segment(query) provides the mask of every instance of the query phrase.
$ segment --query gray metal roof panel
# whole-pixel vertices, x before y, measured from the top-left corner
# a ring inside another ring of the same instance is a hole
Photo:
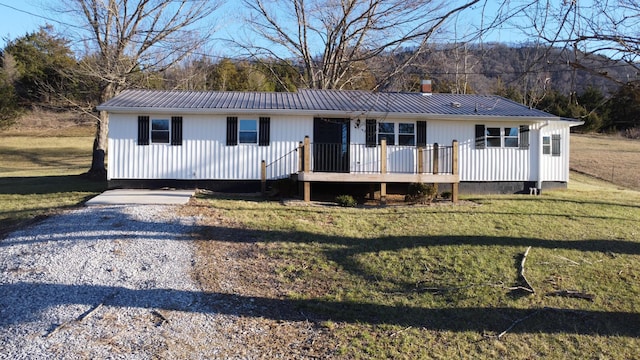
[[[304,111],[358,113],[418,114],[460,116],[529,117],[554,118],[558,117],[539,110],[529,108],[520,104],[498,96],[488,95],[437,94],[427,95],[416,93],[325,90],[300,90],[294,93],[258,92],[215,92],[193,91],[127,90],[99,106],[99,109],[113,110],[158,108],[179,110],[183,109],[198,110],[216,109],[225,110],[249,110],[253,111],[266,110],[293,110]]]

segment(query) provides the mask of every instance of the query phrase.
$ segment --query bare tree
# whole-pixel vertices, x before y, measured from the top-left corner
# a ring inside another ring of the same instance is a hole
[[[513,24],[512,29],[518,29],[526,38],[535,39],[540,44],[544,44],[549,49],[553,48],[565,50],[556,54],[562,54],[562,58],[553,59],[545,58],[546,61],[569,64],[574,70],[584,71],[606,78],[620,85],[638,80],[640,69],[640,4],[639,0],[593,1],[569,0],[555,1],[517,0],[508,2],[512,5],[512,12],[504,11],[505,22]],[[612,76],[606,69],[612,66],[621,66],[622,63],[634,70],[622,78]],[[548,55],[550,50],[543,54]]]
[[[132,77],[139,73],[149,71],[159,72],[165,70],[202,46],[210,38],[206,32],[211,31],[212,27],[197,28],[196,26],[208,20],[210,16],[220,5],[220,0],[63,0],[66,11],[74,16],[84,30],[78,34],[79,39],[85,43],[90,53],[87,57],[91,61],[83,61],[81,68],[84,76],[90,76],[99,80],[101,102],[108,100],[127,87]],[[97,120],[97,127],[93,150],[93,158],[89,175],[101,179],[105,178],[104,156],[107,147],[108,117],[103,111]]]
[[[371,68],[362,65],[383,54],[388,59],[393,59],[393,54],[411,49],[411,54],[392,66],[385,67],[386,73],[376,74],[376,84],[372,87],[377,88],[385,85],[391,77],[401,72],[410,65],[425,51],[427,43],[443,26],[448,19],[480,2],[479,0],[450,1],[419,0],[243,0],[251,15],[248,20],[250,27],[263,42],[241,44],[255,57],[265,57],[298,61],[303,70],[303,84],[311,88],[336,89],[348,87],[355,82],[361,82]]]

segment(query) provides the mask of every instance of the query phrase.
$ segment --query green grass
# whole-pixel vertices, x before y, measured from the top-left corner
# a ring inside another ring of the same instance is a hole
[[[279,282],[278,288],[288,290],[286,302],[324,323],[340,341],[340,352],[346,358],[594,358],[635,359],[640,350],[640,193],[580,182],[579,177],[570,190],[548,192],[538,197],[522,195],[473,197],[458,206],[351,208],[319,206],[284,206],[277,203],[206,198],[198,200],[242,225],[236,237],[254,239],[263,246]],[[508,289],[522,284],[518,274],[522,254],[528,246],[532,247],[525,263],[526,276],[536,290],[534,294]],[[593,300],[548,295],[559,290],[573,290],[596,296]],[[524,318],[499,339],[498,335],[520,319]]]
[[[64,208],[75,206],[105,189],[106,184],[87,180],[80,175],[90,168],[92,139],[86,136],[74,137],[47,137],[40,133],[36,136],[27,134],[9,135],[1,134],[0,152],[0,238],[9,232],[31,221]]]

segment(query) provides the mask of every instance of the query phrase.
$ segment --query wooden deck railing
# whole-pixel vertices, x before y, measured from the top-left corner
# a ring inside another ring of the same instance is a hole
[[[265,192],[267,179],[275,179],[285,177],[296,172],[303,183],[305,201],[310,201],[311,182],[359,182],[380,183],[381,198],[386,196],[386,183],[391,182],[452,183],[452,201],[458,201],[458,142],[454,140],[451,146],[429,145],[424,147],[387,145],[384,139],[376,146],[369,146],[362,144],[335,144],[311,143],[308,136],[298,147],[279,159],[269,164],[263,160],[261,170],[262,188]],[[296,151],[298,157],[297,162],[293,159]],[[284,168],[287,173],[281,173]]]

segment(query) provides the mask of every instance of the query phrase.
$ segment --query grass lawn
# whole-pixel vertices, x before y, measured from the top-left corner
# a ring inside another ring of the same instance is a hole
[[[303,326],[321,327],[323,337],[308,342],[309,349],[332,347],[335,357],[354,359],[385,358],[511,358],[515,359],[554,358],[635,359],[640,355],[640,192],[620,189],[581,174],[573,174],[569,191],[545,191],[542,196],[515,195],[466,197],[460,205],[351,208],[230,198],[202,194],[181,210],[200,217],[203,226],[195,238],[196,257],[193,276],[206,292],[230,294],[245,305],[236,310],[250,309],[241,316],[268,320],[286,344],[288,325],[280,322],[295,320]],[[0,144],[0,236],[36,218],[78,204],[104,189],[104,184],[88,182],[79,175],[88,169],[91,158],[92,133],[64,131],[57,133],[3,132]],[[600,157],[636,151],[620,148],[613,142],[588,156],[606,164]],[[515,289],[526,285],[519,275],[523,252],[530,246],[524,272],[535,293]],[[636,181],[640,166],[636,158],[621,165]],[[591,174],[589,162],[578,170]],[[280,347],[275,338],[261,340]],[[594,141],[581,143],[588,148]]]
[[[80,176],[89,169],[91,162],[91,152],[93,140],[90,128],[74,128],[62,130],[44,131],[5,131],[0,133],[0,238],[8,232],[33,220],[64,208],[77,205],[105,189],[106,184],[89,181]]]
[[[203,228],[198,247],[204,266],[199,266],[196,276],[209,291],[221,291],[217,283],[225,276],[218,267],[206,263],[211,255],[226,247],[240,255],[238,277],[245,279],[236,295],[273,299],[284,308],[293,308],[327,329],[341,358],[586,358],[636,358],[640,352],[640,193],[615,189],[578,178],[574,188],[566,191],[545,192],[543,196],[487,196],[467,198],[465,204],[453,206],[394,206],[379,208],[344,208],[329,206],[283,205],[277,202],[234,200],[203,196],[192,204],[192,211],[205,216],[209,225]],[[526,276],[536,293],[511,289],[524,284],[518,275],[523,252],[531,246],[525,265]],[[571,292],[594,299],[564,296]]]

